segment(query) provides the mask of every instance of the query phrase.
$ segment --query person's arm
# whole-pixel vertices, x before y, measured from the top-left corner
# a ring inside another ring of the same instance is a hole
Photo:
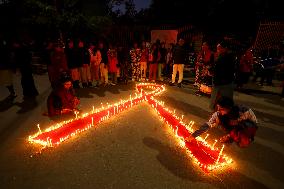
[[[215,112],[211,117],[208,122],[207,122],[202,125],[200,125],[202,126],[191,135],[195,138],[206,132],[211,128],[218,124],[219,117],[218,119],[219,112]]]
[[[203,123],[205,124],[201,125],[202,126],[191,135],[195,138],[206,132],[210,129],[210,127],[207,123]]]
[[[240,117],[238,118],[238,122],[245,120],[249,120],[255,123],[256,123],[258,122],[256,117],[253,111],[249,108],[245,109],[246,108],[242,108],[246,110],[244,111],[241,113],[240,112]]]

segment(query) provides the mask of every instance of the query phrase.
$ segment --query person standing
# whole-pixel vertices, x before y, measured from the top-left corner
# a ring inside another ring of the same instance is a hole
[[[142,66],[140,66],[141,50],[142,49],[138,48],[138,44],[135,42],[132,49],[131,48],[130,53],[132,68],[132,81],[139,81],[140,79],[141,74],[139,73],[141,72],[140,67]]]
[[[210,104],[209,106],[211,110],[215,110],[217,101],[221,96],[225,96],[230,98],[233,99],[233,94],[234,88],[233,83],[235,76],[235,59],[233,55],[229,50],[229,45],[225,40],[217,45],[217,57],[214,64],[213,69],[213,83],[211,95]]]
[[[177,45],[174,47],[173,52],[173,58],[174,66],[173,64],[172,82],[171,81],[170,85],[174,85],[177,72],[179,73],[178,86],[179,87],[181,87],[181,83],[183,79],[183,73],[184,65],[186,58],[186,52],[185,43],[184,39],[180,38]]]
[[[141,70],[141,75],[140,79],[143,81],[144,80],[145,82],[146,78],[147,67],[148,53],[149,55],[148,48],[146,47],[146,43],[144,40],[142,43],[141,53],[140,64],[141,68],[140,66]]]
[[[90,69],[92,81],[96,84],[94,84],[95,87],[99,86],[99,69],[101,61],[102,60],[100,51],[95,47],[94,43],[91,43],[88,50],[90,58]]]
[[[51,85],[53,89],[60,85],[60,76],[62,72],[67,72],[68,70],[67,62],[66,57],[64,50],[64,44],[61,44],[60,41],[54,43],[53,48],[49,47],[52,49],[50,53],[50,65],[49,63],[47,67],[48,71],[49,79],[51,83]]]
[[[108,58],[109,72],[111,77],[111,81],[110,84],[112,85],[116,85],[117,83],[117,73],[118,69],[117,66],[118,62],[117,55],[117,51],[116,47],[111,44],[110,43],[110,47],[108,51]]]
[[[128,51],[126,47],[124,47],[120,44],[118,47],[117,53],[118,65],[120,69],[120,78],[123,83],[126,84],[128,83],[129,73],[130,68],[131,68],[130,62],[130,58],[129,49]]]
[[[70,70],[73,83],[73,87],[76,88],[80,88],[80,77],[81,79],[80,72],[80,67],[82,67],[82,61],[80,58],[80,50],[78,46],[78,42],[73,41],[72,39],[68,41],[68,44],[66,49],[67,63],[69,70]]]
[[[19,68],[21,75],[21,82],[23,93],[24,99],[33,98],[34,98],[39,94],[36,88],[34,81],[32,70],[31,62],[32,56],[27,45],[18,41],[13,42],[13,46],[14,60],[17,67],[18,68]]]
[[[254,61],[253,58],[252,50],[250,49],[249,49],[241,56],[238,70],[237,87],[239,89],[241,89],[242,88],[244,84],[248,83],[249,79],[249,78],[252,74]]]
[[[107,86],[108,84],[108,53],[107,53],[108,51],[106,47],[105,47],[103,42],[99,42],[99,50],[101,54],[101,56],[102,60],[101,58],[100,68],[101,84],[104,84],[102,85]]]
[[[160,59],[160,54],[159,50],[157,46],[157,44],[153,44],[152,47],[152,48],[149,54],[149,62],[150,66],[149,71],[149,82],[154,82],[156,81],[157,73],[158,63]]]
[[[157,76],[159,81],[162,81],[163,80],[162,75],[165,72],[163,72],[166,62],[167,50],[165,46],[165,42],[162,42],[159,49],[161,56],[161,57],[158,63],[158,74]]]
[[[198,95],[205,93],[206,94],[210,94],[212,89],[211,90],[212,84],[212,68],[214,61],[214,54],[211,50],[209,46],[208,42],[203,42],[201,49],[201,52],[199,53],[197,57],[196,68],[196,77],[195,84],[198,88],[198,91],[195,93]]]
[[[15,66],[11,61],[11,54],[10,49],[8,45],[8,43],[5,39],[1,39],[3,40],[0,40],[0,85],[2,85],[6,87],[9,91],[9,95],[8,97],[9,99],[13,99],[17,96],[16,95],[13,84],[13,70],[15,70]]]
[[[80,55],[80,60],[82,64],[81,69],[80,67],[80,71],[82,86],[83,88],[92,87],[92,81],[90,69],[90,55],[88,50],[86,46],[82,40],[79,40],[79,44],[78,44]]]

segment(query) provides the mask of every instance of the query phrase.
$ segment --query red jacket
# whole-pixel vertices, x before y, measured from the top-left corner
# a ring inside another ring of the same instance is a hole
[[[47,103],[48,111],[48,115],[51,116],[58,115],[62,114],[62,110],[64,109],[68,109],[71,111],[75,109],[78,105],[80,101],[79,100],[75,95],[74,92],[73,88],[72,88],[68,90],[63,87],[61,87],[57,89],[51,92],[51,93],[48,97]]]

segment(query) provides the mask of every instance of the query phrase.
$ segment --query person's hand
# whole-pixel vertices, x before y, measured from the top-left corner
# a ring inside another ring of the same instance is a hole
[[[76,97],[74,97],[73,101],[73,105],[76,106],[80,103],[80,100]]]
[[[190,142],[195,139],[191,134],[189,136],[185,138],[185,141]]]
[[[73,111],[70,109],[65,109],[67,108],[61,110],[61,114],[65,114]]]

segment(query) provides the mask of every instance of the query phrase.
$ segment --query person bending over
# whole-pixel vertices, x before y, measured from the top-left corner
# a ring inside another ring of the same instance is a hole
[[[221,143],[229,143],[236,142],[239,147],[247,147],[254,139],[255,134],[258,127],[257,124],[257,120],[255,115],[251,109],[243,106],[234,105],[234,101],[230,98],[226,97],[221,97],[217,102],[217,111],[213,113],[211,117],[208,122],[204,123],[201,127],[188,137],[185,139],[188,141],[192,140],[198,136],[208,131],[209,129],[219,125],[228,133],[219,139]]]

